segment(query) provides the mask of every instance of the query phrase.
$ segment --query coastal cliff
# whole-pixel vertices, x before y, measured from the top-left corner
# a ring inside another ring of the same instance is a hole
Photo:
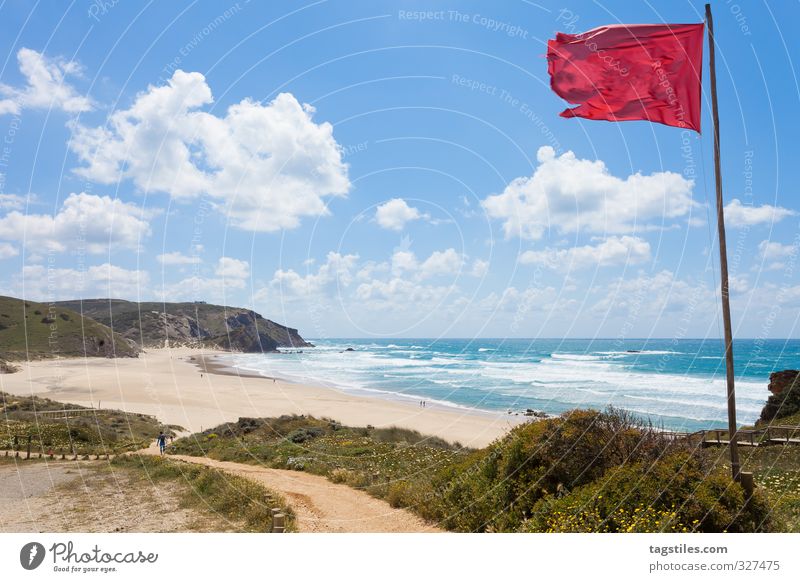
[[[137,303],[123,300],[103,299],[58,302],[58,304],[80,313],[112,329],[141,348],[172,346],[203,346],[243,352],[273,352],[282,347],[291,348],[312,347],[299,334],[297,330],[266,319],[254,311],[248,309],[208,304],[203,302],[166,303],[154,302]]]

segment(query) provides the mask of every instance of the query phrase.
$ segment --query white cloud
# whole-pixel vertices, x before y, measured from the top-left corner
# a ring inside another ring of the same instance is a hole
[[[423,285],[407,279],[396,277],[388,280],[381,280],[375,279],[369,282],[360,284],[355,291],[355,296],[367,309],[378,310],[386,309],[395,310],[406,310],[410,308],[417,311],[429,311],[431,306],[443,302],[447,296],[458,289],[454,286],[439,286]]]
[[[458,273],[464,264],[464,257],[453,248],[449,248],[443,251],[435,251],[424,261],[420,262],[412,251],[406,250],[398,250],[391,257],[391,271],[394,276],[411,276],[419,281],[443,275],[454,275]]]
[[[71,147],[85,165],[75,171],[83,177],[107,184],[130,178],[141,190],[165,192],[177,199],[190,199],[204,194],[219,202],[233,226],[254,231],[273,231],[297,227],[303,217],[328,215],[325,197],[346,194],[351,187],[331,123],[315,123],[312,119],[314,108],[301,104],[290,93],[282,93],[266,105],[247,99],[231,106],[222,118],[200,109],[214,101],[203,74],[177,70],[166,86],[152,87],[138,95],[130,108],[113,112],[106,125],[93,128],[75,124]]]
[[[729,288],[732,293],[737,294],[741,294],[745,293],[750,290],[750,283],[747,277],[745,276],[732,275],[729,279]]]
[[[695,205],[692,199],[693,182],[674,172],[658,172],[647,176],[637,173],[622,179],[610,174],[604,162],[578,159],[572,151],[557,157],[552,147],[544,146],[538,150],[537,157],[539,164],[531,177],[520,177],[511,182],[501,194],[487,197],[482,203],[489,216],[503,220],[505,235],[538,240],[549,228],[561,233],[570,233],[582,230],[595,233],[620,233],[652,227],[649,222],[667,220],[687,215]]]
[[[521,290],[511,285],[500,293],[492,292],[480,301],[478,307],[483,311],[488,312],[494,315],[499,313],[514,314],[513,318],[509,325],[508,331],[516,334],[519,330],[519,325],[525,321],[528,314],[546,312],[552,315],[553,312],[574,312],[576,302],[567,298],[561,298],[553,287],[531,287]]]
[[[144,271],[126,269],[107,263],[82,270],[67,268],[49,268],[43,265],[26,265],[15,279],[14,286],[17,293],[33,300],[45,301],[81,298],[121,298],[130,299],[138,297],[143,290],[147,290],[149,286],[149,275]]]
[[[0,95],[4,97],[0,102],[0,114],[18,114],[24,109],[45,109],[50,108],[59,109],[69,113],[77,113],[92,110],[92,102],[88,97],[82,96],[64,79],[69,76],[80,75],[80,68],[76,63],[57,58],[49,58],[32,49],[23,48],[18,51],[17,56],[20,71],[26,80],[26,85],[20,89],[0,83]]]
[[[22,209],[26,205],[26,198],[16,194],[0,194],[0,209],[7,210],[18,210]]]
[[[425,279],[446,275],[456,275],[461,269],[464,262],[464,258],[452,248],[449,248],[444,251],[435,251],[420,265],[419,272],[419,279]]]
[[[0,243],[0,260],[7,259],[19,255],[19,250],[12,245],[7,243]]]
[[[628,236],[616,237],[611,236],[595,246],[589,245],[562,249],[548,248],[541,251],[526,251],[520,257],[520,262],[524,264],[536,264],[552,269],[578,269],[590,266],[608,266],[626,264],[639,264],[650,260],[650,244],[641,238]]]
[[[358,255],[350,254],[344,255],[334,252],[329,252],[326,258],[326,262],[319,267],[316,273],[309,273],[304,276],[291,269],[276,271],[269,286],[278,291],[283,299],[292,299],[298,297],[306,297],[321,293],[327,286],[336,283],[347,287],[353,279],[352,272],[356,267]]]
[[[157,260],[163,265],[167,266],[199,264],[201,261],[199,256],[189,256],[177,251],[158,255],[156,256]]]
[[[247,279],[250,273],[249,264],[247,261],[226,257],[221,257],[218,262],[218,264],[215,272],[216,276],[226,279],[241,280]]]
[[[202,274],[194,274],[176,282],[164,282],[160,289],[156,290],[156,294],[164,301],[208,301],[229,303],[231,291],[237,291],[245,288],[247,280],[250,275],[250,266],[247,261],[226,257],[221,257],[215,266],[213,276]],[[185,256],[178,252],[158,256],[165,264],[183,264],[200,263],[199,257],[195,262],[195,257]]]
[[[787,217],[796,215],[796,211],[781,207],[768,205],[756,206],[743,205],[739,199],[734,199],[724,207],[725,220],[725,224],[733,228],[747,226],[752,226],[760,224],[774,224]]]
[[[784,267],[783,259],[787,259],[797,255],[798,251],[798,247],[793,245],[785,245],[781,243],[765,240],[758,244],[759,254],[763,261],[768,263],[766,270],[776,270]]]
[[[394,252],[391,259],[391,268],[392,272],[396,277],[407,272],[414,272],[418,270],[419,264],[416,255],[412,251],[406,250],[399,250]]]
[[[29,214],[13,211],[0,218],[0,239],[19,242],[38,252],[48,249],[60,252],[85,246],[86,251],[93,254],[101,254],[121,248],[137,249],[142,238],[150,234],[149,220],[156,213],[151,210],[144,211],[138,206],[105,196],[98,196],[85,193],[68,195],[59,211],[55,215]]]
[[[778,260],[790,257],[798,252],[798,247],[791,245],[785,245],[781,243],[764,240],[758,246],[760,255],[763,259],[768,261],[773,260]]]
[[[386,262],[367,261],[361,265],[356,275],[356,279],[361,280],[370,280],[379,274],[389,272],[390,268]]]
[[[475,259],[473,262],[470,273],[474,277],[484,277],[488,273],[489,265],[488,261],[480,259]]]
[[[302,275],[291,269],[276,271],[269,285],[257,294],[258,300],[279,298],[284,301],[312,297],[321,304],[336,297],[346,304],[355,301],[351,306],[354,310],[382,310],[419,312],[439,306],[445,297],[458,291],[454,284],[428,284],[428,280],[458,275],[464,264],[464,257],[453,249],[432,252],[425,260],[419,260],[413,252],[406,250],[395,251],[389,261],[380,262],[368,261],[359,264],[359,255],[343,255],[333,252],[328,253],[326,260],[316,271]]]
[[[422,218],[423,216],[418,209],[408,205],[406,201],[400,198],[394,198],[385,203],[378,206],[375,217],[378,224],[383,228],[396,231],[402,231],[407,222]]]
[[[604,291],[605,295],[593,306],[592,310],[598,313],[616,315],[627,315],[632,325],[637,318],[652,330],[658,325],[660,317],[668,317],[663,314],[682,310],[695,318],[708,313],[715,313],[715,297],[705,284],[693,284],[688,281],[676,278],[672,272],[665,270],[652,275],[641,273],[636,278],[620,279],[608,285]]]

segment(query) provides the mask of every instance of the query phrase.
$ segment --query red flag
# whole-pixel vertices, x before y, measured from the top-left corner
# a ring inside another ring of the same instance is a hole
[[[562,112],[560,116],[612,121],[643,120],[700,131],[702,52],[704,24],[638,25],[617,25],[601,27],[578,35],[558,33],[555,39],[548,41],[548,67],[552,89],[565,100],[579,106]]]

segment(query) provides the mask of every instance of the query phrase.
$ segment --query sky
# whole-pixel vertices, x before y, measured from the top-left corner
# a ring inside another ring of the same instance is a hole
[[[252,308],[268,318],[298,328],[305,337],[509,337],[700,338],[721,336],[719,280],[707,45],[704,49],[702,133],[640,121],[616,123],[559,117],[568,105],[549,89],[545,43],[558,32],[577,33],[608,24],[703,22],[702,1],[428,1],[132,2],[121,0],[58,2],[3,1],[0,10],[0,293],[45,302],[64,299],[110,297],[139,301],[200,301]],[[798,337],[800,216],[797,126],[799,41],[786,24],[800,19],[799,3],[714,2],[723,179],[734,335],[760,339]]]

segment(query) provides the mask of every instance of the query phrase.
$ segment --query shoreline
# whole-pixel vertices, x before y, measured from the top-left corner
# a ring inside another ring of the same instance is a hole
[[[441,400],[428,400],[424,397],[420,397],[391,392],[373,390],[366,388],[353,388],[349,390],[338,386],[334,383],[324,383],[291,379],[279,376],[269,376],[258,371],[246,368],[239,368],[218,360],[230,355],[235,352],[222,352],[224,353],[204,354],[189,357],[192,362],[205,373],[248,378],[271,380],[291,385],[308,386],[330,390],[357,398],[361,397],[382,402],[392,402],[415,408],[417,407],[410,402],[422,400],[426,401],[426,409],[432,409],[448,411],[458,414],[476,415],[492,418],[506,418],[521,417],[532,420],[551,417],[543,413],[528,415],[518,413],[514,414],[476,408],[471,408],[453,403],[443,404]],[[384,397],[378,396],[361,395],[352,391],[365,392],[377,392],[388,395]]]
[[[333,387],[293,382],[231,367],[214,360],[231,352],[181,347],[144,350],[138,358],[85,358],[42,360],[19,363],[20,372],[0,375],[0,390],[17,395],[36,395],[67,403],[94,407],[115,408],[131,413],[154,414],[162,423],[179,425],[193,433],[244,417],[269,417],[287,414],[300,414],[329,418],[350,426],[400,427],[414,430],[470,447],[483,447],[532,417],[516,416],[480,411],[450,409],[440,406],[419,407],[402,401],[352,394]]]

